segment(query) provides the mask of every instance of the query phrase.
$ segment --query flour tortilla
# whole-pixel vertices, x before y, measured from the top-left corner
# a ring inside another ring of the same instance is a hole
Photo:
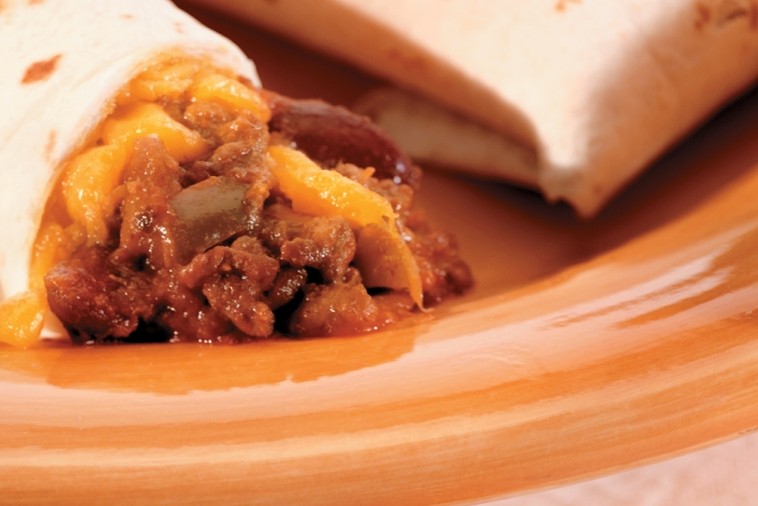
[[[393,91],[373,93],[358,105],[371,114],[417,157],[480,174],[535,186],[550,200],[568,200],[582,216],[592,216],[627,183],[667,149],[755,81],[758,74],[758,3],[754,0],[528,0],[323,0],[311,2],[294,0],[198,0],[318,48],[383,77],[418,96]],[[478,130],[487,132],[476,143],[467,140]]]
[[[218,68],[230,70],[258,85],[258,77],[251,61],[229,40],[206,28],[166,0],[134,0],[119,2],[91,0],[47,0],[36,2],[24,0],[5,0],[0,3],[0,60],[3,64],[0,80],[0,184],[3,194],[0,204],[3,236],[0,242],[0,300],[29,289],[29,267],[33,245],[46,201],[64,161],[81,146],[88,134],[110,111],[114,94],[139,72],[165,54],[183,54],[206,59]]]

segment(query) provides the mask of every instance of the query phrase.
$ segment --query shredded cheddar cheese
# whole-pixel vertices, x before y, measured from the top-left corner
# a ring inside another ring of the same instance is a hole
[[[107,144],[90,149],[73,159],[67,167],[66,176],[61,183],[61,189],[68,213],[73,222],[81,224],[85,230],[89,243],[103,243],[107,238],[107,228],[103,213],[112,192],[119,182],[120,171],[113,168],[123,167],[128,153],[123,145]]]
[[[102,141],[109,146],[123,147],[130,153],[134,141],[138,138],[153,134],[160,138],[169,154],[178,161],[183,162],[198,158],[204,154],[208,149],[206,142],[198,132],[192,130],[170,117],[168,113],[157,103],[138,103],[111,116],[104,124],[102,130]]]
[[[194,99],[200,101],[205,100],[220,103],[232,109],[251,111],[257,119],[264,123],[270,119],[271,113],[267,105],[261,96],[253,90],[238,81],[216,73],[210,73],[198,77],[191,86],[190,91]]]
[[[133,81],[122,91],[121,102],[129,102],[137,100],[145,102],[155,102],[161,98],[176,98],[182,95],[192,84],[195,76],[201,68],[199,62],[192,60],[181,60],[168,65],[161,65],[144,71],[138,78]]]

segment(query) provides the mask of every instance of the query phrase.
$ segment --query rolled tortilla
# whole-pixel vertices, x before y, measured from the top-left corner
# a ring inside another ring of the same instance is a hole
[[[540,189],[549,200],[567,200],[581,215],[590,216],[664,151],[756,80],[758,73],[758,3],[754,0],[675,0],[658,3],[640,0],[538,0],[521,2],[496,0],[449,1],[325,0],[320,2],[224,0],[213,4],[350,61],[413,92],[416,96],[395,90],[373,93],[358,108],[372,115],[418,158],[497,178],[516,181]]]
[[[296,101],[262,89],[251,61],[230,41],[204,27],[165,0],[117,3],[61,1],[0,3],[0,44],[7,53],[1,107],[8,112],[0,125],[4,146],[0,154],[5,239],[0,247],[0,340],[22,346],[34,343],[45,325],[45,336],[69,335],[75,343],[114,340],[177,340],[227,342],[268,337],[282,328],[301,336],[371,331],[424,304],[424,296],[432,303],[470,283],[468,272],[451,246],[449,259],[423,246],[422,241],[434,241],[436,232],[411,214],[411,198],[419,172],[381,131],[364,118],[320,101]],[[418,258],[432,269],[439,260],[459,274],[455,288],[447,275],[423,275]]]
[[[33,246],[45,205],[65,160],[86,142],[88,133],[112,111],[114,95],[122,86],[152,63],[168,54],[180,54],[204,59],[214,66],[231,71],[255,83],[258,79],[254,66],[241,50],[227,39],[202,25],[168,1],[142,0],[115,3],[92,0],[48,0],[41,2],[13,0],[0,3],[0,50],[4,68],[0,78],[0,109],[3,115],[0,125],[2,144],[0,151],[0,187],[6,192],[0,203],[4,232],[0,248],[0,299],[7,299],[28,289],[30,264]]]

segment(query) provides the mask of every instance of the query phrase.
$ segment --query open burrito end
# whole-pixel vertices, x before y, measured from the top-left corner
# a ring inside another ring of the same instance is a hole
[[[52,312],[74,343],[114,341],[160,341],[236,342],[278,335],[303,336],[340,335],[373,331],[468,288],[473,281],[452,237],[434,228],[412,204],[420,172],[369,120],[319,101],[297,101],[261,90],[232,74],[186,56],[164,55],[116,93],[113,112],[97,126],[83,147],[66,161],[45,208],[32,255],[29,290],[0,302],[0,340],[23,347],[38,341]]]

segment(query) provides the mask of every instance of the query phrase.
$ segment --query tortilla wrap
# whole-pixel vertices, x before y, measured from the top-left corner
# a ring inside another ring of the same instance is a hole
[[[110,111],[114,94],[153,60],[168,52],[178,52],[206,59],[214,65],[231,70],[257,84],[258,78],[251,61],[229,40],[205,27],[166,0],[138,0],[116,3],[91,0],[30,2],[16,0],[0,2],[0,50],[3,54],[4,69],[0,78],[0,108],[3,112],[0,131],[3,146],[0,152],[0,185],[7,193],[0,203],[5,233],[0,248],[0,298],[8,298],[28,288],[29,265],[33,244],[45,204],[64,160],[86,140],[87,135]]]
[[[9,113],[2,120],[1,182],[9,195],[1,202],[6,234],[0,250],[0,340],[25,347],[41,336],[69,336],[74,343],[153,341],[238,342],[284,333],[304,336],[369,332],[470,286],[470,274],[450,239],[413,214],[412,198],[420,171],[370,120],[319,100],[295,100],[262,88],[252,62],[232,42],[204,27],[167,1],[119,3],[61,1],[0,3],[0,43],[7,54],[0,107]],[[443,252],[423,246],[442,240],[451,245]]]
[[[318,2],[225,0],[205,3],[260,24],[346,60],[425,98],[393,91],[370,95],[358,108],[372,115],[418,158],[475,173],[519,182],[540,189],[549,200],[567,200],[583,216],[592,216],[628,182],[677,141],[755,81],[758,71],[758,3],[754,0],[673,0],[668,2],[580,0],[537,0],[519,3],[499,0],[446,1],[326,0]]]

